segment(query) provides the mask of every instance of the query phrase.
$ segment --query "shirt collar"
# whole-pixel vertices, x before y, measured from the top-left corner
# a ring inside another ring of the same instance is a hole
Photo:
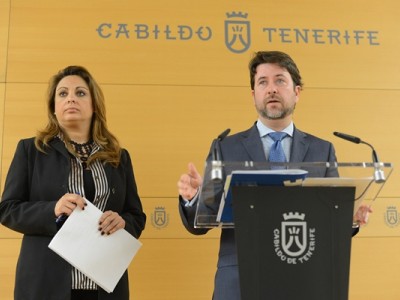
[[[259,120],[258,120],[256,124],[258,130],[261,138],[267,135],[271,132],[275,132],[275,131],[266,126]],[[286,132],[290,137],[293,137],[294,127],[293,121],[291,121],[289,125],[284,129],[283,128],[282,132]]]

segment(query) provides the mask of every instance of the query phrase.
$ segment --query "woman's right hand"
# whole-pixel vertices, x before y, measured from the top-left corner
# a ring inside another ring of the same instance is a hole
[[[84,198],[77,194],[67,193],[61,197],[57,202],[54,210],[56,218],[57,217],[63,214],[69,216],[76,207],[80,207],[83,211],[86,205],[87,205]]]

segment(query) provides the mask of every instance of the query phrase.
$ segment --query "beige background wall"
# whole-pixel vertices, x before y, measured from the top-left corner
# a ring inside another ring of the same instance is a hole
[[[183,229],[178,216],[176,182],[191,160],[201,169],[212,139],[228,127],[234,133],[250,127],[256,118],[250,93],[247,64],[254,50],[281,50],[289,53],[298,64],[306,85],[295,114],[295,122],[298,128],[334,142],[339,161],[369,161],[372,153],[367,146],[348,143],[333,136],[332,131],[340,131],[358,136],[374,145],[382,161],[394,163],[395,169],[373,206],[374,211],[369,223],[353,241],[351,270],[350,299],[399,299],[400,295],[400,230],[399,221],[389,224],[386,217],[389,210],[394,210],[398,217],[400,206],[399,176],[396,167],[400,162],[399,122],[400,100],[400,37],[398,33],[400,4],[397,0],[335,1],[210,1],[99,1],[0,0],[0,193],[18,140],[33,135],[45,122],[44,97],[49,77],[66,65],[77,64],[86,66],[98,80],[106,94],[109,126],[131,154],[140,194],[149,221],[142,237],[143,247],[130,266],[132,299],[150,300],[157,299],[211,299],[218,247],[218,229],[203,237],[192,236]],[[21,236],[0,225],[0,299],[12,299],[13,283]],[[249,48],[241,53],[233,53],[225,43],[224,21],[248,21],[250,36]],[[164,207],[168,221],[161,227],[152,222],[156,207]],[[309,40],[296,42],[295,30],[308,30]],[[340,45],[335,39],[331,44],[327,35],[328,31],[341,33]],[[247,13],[247,18],[227,18],[232,11]],[[104,23],[102,34],[111,37],[101,38],[98,29]],[[368,31],[376,38],[371,41],[367,39]],[[274,28],[271,39],[266,28]],[[362,37],[356,44],[355,31]],[[348,44],[343,36],[349,33]],[[312,32],[317,32],[317,37],[313,39]]]

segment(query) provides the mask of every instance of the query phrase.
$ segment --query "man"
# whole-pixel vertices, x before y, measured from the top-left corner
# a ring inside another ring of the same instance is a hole
[[[294,110],[299,98],[303,85],[299,70],[289,55],[278,51],[267,51],[265,52],[257,52],[249,64],[251,89],[255,107],[258,113],[258,121],[248,130],[226,137],[221,143],[221,155],[224,161],[246,161],[265,162],[269,160],[269,155],[272,148],[276,147],[275,141],[270,137],[270,133],[277,132],[284,132],[283,137],[280,143],[283,149],[284,157],[287,162],[336,162],[335,149],[331,143],[299,130],[294,125],[292,119]],[[222,229],[221,234],[218,267],[215,279],[214,300],[240,300],[240,291],[234,229]],[[205,234],[209,229],[194,228],[194,223],[197,195],[202,182],[202,178],[194,165],[189,162],[188,173],[181,176],[178,182],[178,189],[180,196],[180,212],[183,223],[189,232],[196,234]],[[363,206],[355,213],[354,221],[360,224],[365,224],[371,211],[369,207]],[[319,174],[320,177],[328,177],[338,175],[327,170],[324,174]],[[354,232],[358,231],[358,227]]]

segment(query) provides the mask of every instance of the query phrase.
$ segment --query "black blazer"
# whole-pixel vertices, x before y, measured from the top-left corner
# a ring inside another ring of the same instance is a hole
[[[23,234],[22,244],[16,270],[15,295],[15,300],[44,299],[70,300],[71,282],[71,265],[47,247],[57,230],[55,222],[54,208],[56,203],[67,191],[70,168],[70,160],[69,155],[62,141],[55,139],[50,142],[47,153],[42,153],[35,148],[34,139],[30,138],[19,142],[7,176],[0,206],[0,222],[5,226]],[[110,190],[110,195],[105,210],[111,210],[119,213],[126,222],[125,228],[129,233],[138,238],[145,226],[146,217],[138,194],[130,157],[127,151],[123,149],[120,165],[116,168],[108,164],[104,166]],[[129,289],[127,272],[125,272],[115,289],[110,295],[99,287],[99,299],[129,299]]]

